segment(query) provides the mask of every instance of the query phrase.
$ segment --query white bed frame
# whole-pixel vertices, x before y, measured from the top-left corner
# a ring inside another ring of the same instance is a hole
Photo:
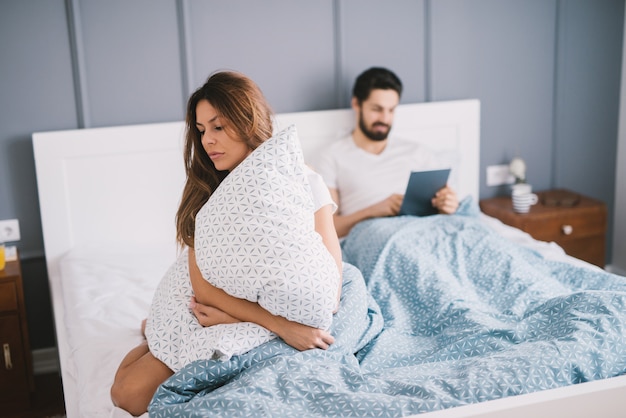
[[[184,122],[165,123],[37,133],[33,134],[34,151],[46,258],[50,284],[67,413],[68,418],[78,417],[76,380],[70,373],[71,354],[64,325],[64,307],[62,293],[62,278],[59,267],[60,259],[74,248],[107,245],[123,248],[169,246],[174,249],[174,217],[184,181],[182,154]],[[402,105],[397,108],[393,135],[411,138],[426,145],[454,164],[452,183],[461,197],[470,195],[477,200],[479,195],[480,106],[477,100],[455,101]],[[592,416],[613,417],[624,416],[624,401],[626,397],[626,376],[424,414],[423,417],[585,417]],[[300,137],[306,161],[310,161],[329,143],[349,133],[354,125],[354,115],[350,109],[277,114],[277,129],[295,123]]]

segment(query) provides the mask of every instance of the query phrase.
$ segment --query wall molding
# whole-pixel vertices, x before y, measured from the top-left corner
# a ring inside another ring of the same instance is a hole
[[[615,221],[613,229],[614,231],[612,247],[612,253],[609,258],[615,267],[619,266],[623,275],[626,275],[626,233],[626,226],[623,222],[626,217],[626,112],[626,30],[624,30],[623,36],[622,69],[621,78],[620,101],[618,113],[618,132],[616,156],[616,168],[615,183],[613,217]],[[624,26],[626,29],[626,13],[624,19]]]
[[[69,41],[72,64],[75,95],[78,128],[91,128],[91,117],[89,109],[89,103],[87,91],[86,68],[84,53],[82,26],[79,3],[79,0],[66,0],[66,10],[68,22]]]
[[[190,6],[188,0],[177,0],[176,6],[177,14],[177,20],[179,35],[180,61],[182,82],[182,90],[183,95],[181,103],[186,104],[189,97],[192,93],[194,80],[193,67],[191,60],[192,43],[190,30]]]
[[[343,49],[343,40],[341,34],[341,15],[342,17],[340,1],[338,0],[333,0],[333,19],[334,41],[335,78],[335,100],[337,108],[347,107],[344,105],[343,92],[344,94],[343,85],[343,69],[344,69],[342,53]]]
[[[551,150],[550,185],[553,188],[559,186],[558,179],[558,168],[559,161],[557,157],[559,132],[558,121],[558,112],[560,111],[559,92],[561,90],[559,72],[563,66],[565,50],[562,46],[565,36],[566,25],[561,17],[566,7],[561,0],[557,0],[556,5],[554,43],[555,50],[554,57],[553,88],[552,97],[553,101],[552,108],[552,127]]]
[[[619,267],[614,264],[610,264],[606,266],[605,265],[605,270],[608,272],[619,275],[624,276],[626,276],[626,270],[623,269]]]
[[[58,355],[58,351],[56,347],[47,347],[49,348],[36,349],[31,351],[32,355],[33,363],[33,372],[35,375],[46,374],[56,372],[60,372],[60,365]]]
[[[432,86],[433,82],[432,77],[432,68],[433,64],[432,53],[432,13],[430,0],[425,0],[423,4],[424,12],[424,71],[423,86],[424,102],[432,102]]]

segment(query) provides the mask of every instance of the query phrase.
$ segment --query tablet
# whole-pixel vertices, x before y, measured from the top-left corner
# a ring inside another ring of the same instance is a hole
[[[401,207],[399,215],[406,215],[423,216],[432,215],[438,213],[437,209],[432,206],[431,200],[438,190],[446,186],[451,169],[445,169],[433,170],[427,171],[411,172],[409,180]]]

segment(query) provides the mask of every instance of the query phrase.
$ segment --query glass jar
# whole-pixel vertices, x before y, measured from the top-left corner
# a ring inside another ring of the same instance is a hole
[[[6,257],[5,246],[4,242],[0,241],[0,270],[2,270],[5,268],[6,264]]]

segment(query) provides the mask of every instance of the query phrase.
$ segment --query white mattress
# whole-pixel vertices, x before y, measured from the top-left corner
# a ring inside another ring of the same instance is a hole
[[[142,341],[140,323],[147,315],[154,291],[163,274],[176,257],[175,248],[156,248],[136,250],[131,253],[120,249],[84,248],[77,249],[66,255],[60,263],[67,338],[71,359],[67,364],[69,374],[76,380],[77,395],[71,398],[79,400],[78,410],[81,417],[131,416],[124,411],[113,407],[109,392],[117,368],[124,356]]]
[[[109,392],[117,368],[124,356],[142,341],[140,323],[147,315],[154,291],[162,276],[176,257],[176,247],[172,246],[126,250],[118,248],[83,248],[74,250],[63,258],[60,264],[62,283],[53,285],[60,286],[63,296],[68,349],[72,356],[65,364],[65,372],[75,379],[77,391],[70,399],[77,399],[80,404],[74,406],[80,417],[131,417],[128,413],[112,405]],[[596,267],[566,255],[558,245],[534,240],[528,234],[505,225],[494,218],[482,215],[486,223],[510,239],[539,251],[546,257],[592,268]]]

